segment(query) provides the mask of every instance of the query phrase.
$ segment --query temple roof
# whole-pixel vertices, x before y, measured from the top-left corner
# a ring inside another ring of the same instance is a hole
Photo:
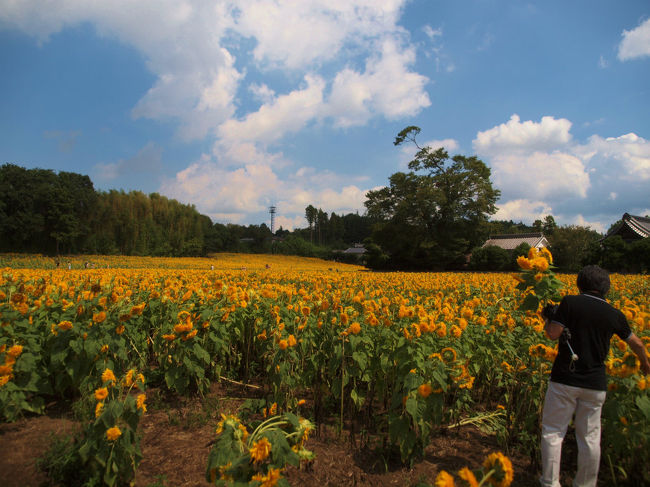
[[[625,213],[622,218],[621,222],[608,233],[604,238],[613,237],[611,236],[619,235],[626,240],[632,240],[650,237],[650,218],[632,215]]]

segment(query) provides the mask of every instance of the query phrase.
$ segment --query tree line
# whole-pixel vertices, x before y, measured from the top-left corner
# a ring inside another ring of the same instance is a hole
[[[387,186],[367,192],[364,215],[352,213],[341,215],[308,205],[305,210],[307,228],[279,229],[273,235],[266,224],[244,226],[233,224],[214,223],[194,207],[154,193],[147,195],[138,191],[96,191],[89,177],[73,173],[23,168],[9,163],[0,167],[0,252],[84,253],[167,256],[195,256],[222,251],[288,254],[345,260],[355,260],[339,251],[355,244],[363,243],[366,251],[362,262],[372,269],[433,271],[465,269],[503,271],[514,269],[516,257],[527,250],[526,245],[511,253],[497,247],[481,247],[491,234],[542,232],[548,237],[558,270],[572,272],[589,263],[597,263],[611,271],[647,272],[650,267],[650,239],[626,243],[619,237],[607,238],[590,228],[574,225],[558,226],[551,215],[529,224],[490,220],[501,192],[492,186],[490,168],[476,156],[450,155],[442,148],[436,149],[418,144],[419,127],[409,125],[396,136],[394,146],[410,143],[415,147],[415,154],[406,171],[396,172],[389,177]]]
[[[332,256],[332,249],[342,248],[364,240],[370,233],[370,221],[367,217],[352,213],[347,215],[327,214],[320,209],[317,228],[318,238],[314,241],[312,228],[290,231],[280,228],[273,236],[267,224],[245,225],[214,223],[209,217],[198,212],[193,205],[184,204],[156,193],[146,194],[139,191],[97,191],[88,176],[70,172],[56,172],[46,169],[28,169],[12,164],[0,165],[0,252],[27,252],[51,255],[70,254],[111,254],[157,256],[199,256],[214,252],[268,252],[325,257]]]

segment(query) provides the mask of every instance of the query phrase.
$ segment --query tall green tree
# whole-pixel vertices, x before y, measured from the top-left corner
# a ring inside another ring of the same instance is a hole
[[[344,225],[343,220],[340,216],[333,212],[330,215],[328,224],[329,228],[329,232],[330,244],[338,245],[342,243],[344,235],[345,229]]]
[[[327,229],[328,221],[328,214],[319,208],[317,211],[316,220],[316,224],[318,231],[318,238],[319,240],[317,244],[322,245],[322,241],[323,233],[326,233]],[[325,237],[327,238],[327,234]]]
[[[310,242],[313,243],[313,232],[314,224],[316,223],[318,215],[318,210],[311,204],[305,208],[305,216],[308,222],[310,233]]]
[[[460,267],[465,261],[465,256],[471,249],[479,244],[482,237],[475,229],[487,222],[488,216],[496,212],[495,204],[500,194],[490,181],[490,169],[477,157],[454,156],[450,159],[448,153],[442,148],[434,150],[429,146],[419,147],[416,137],[420,132],[420,127],[408,126],[397,135],[393,145],[399,146],[405,142],[413,143],[417,149],[414,159],[408,164],[409,172],[397,172],[389,177],[389,186],[367,192],[365,205],[368,215],[378,221],[373,232],[373,240],[388,253],[391,265],[396,268],[440,269]]]
[[[553,216],[552,215],[548,215],[544,218],[544,222],[543,222],[541,231],[546,235],[552,235],[554,232],[558,227]]]

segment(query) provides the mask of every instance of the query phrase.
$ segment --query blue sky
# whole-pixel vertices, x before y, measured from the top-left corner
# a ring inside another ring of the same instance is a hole
[[[311,204],[329,213],[364,212],[365,192],[385,185],[391,173],[405,169],[414,147],[393,147],[394,136],[407,125],[420,126],[420,143],[445,147],[451,154],[476,155],[491,167],[493,184],[502,192],[495,218],[527,222],[552,214],[558,223],[589,226],[603,232],[624,213],[650,215],[650,4],[645,0],[510,1],[368,0],[114,0],[110,2],[82,0],[0,0],[0,162],[87,174],[100,190],[118,189],[157,192],[191,205],[218,222],[269,224],[268,206],[277,206],[276,227],[305,227],[304,208]]]

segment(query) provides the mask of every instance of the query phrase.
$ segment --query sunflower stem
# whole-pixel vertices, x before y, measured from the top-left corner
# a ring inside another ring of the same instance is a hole
[[[478,486],[479,487],[483,486],[492,476],[496,471],[496,469],[492,469],[486,474],[484,474],[484,475],[480,482]]]

